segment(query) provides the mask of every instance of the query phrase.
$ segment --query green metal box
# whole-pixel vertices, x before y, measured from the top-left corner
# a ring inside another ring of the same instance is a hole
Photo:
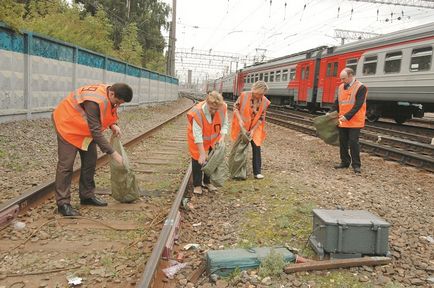
[[[329,254],[331,258],[338,258],[359,257],[363,255],[385,255],[389,253],[388,240],[388,233],[390,225],[389,223],[367,211],[361,210],[337,210],[313,209],[313,230],[309,241],[313,249],[319,254],[320,258],[323,258],[325,254]]]

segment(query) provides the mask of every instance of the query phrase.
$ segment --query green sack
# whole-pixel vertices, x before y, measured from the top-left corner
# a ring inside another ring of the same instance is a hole
[[[326,115],[315,117],[313,120],[313,126],[315,127],[318,137],[322,139],[325,143],[336,146],[339,146],[339,142],[338,119],[338,112],[334,111]]]
[[[286,248],[282,247],[276,248],[262,247],[260,248],[243,249],[215,250],[211,250],[206,253],[206,259],[207,263],[206,266],[208,274],[216,274],[222,276],[226,276],[232,272],[233,270],[237,268],[241,270],[253,269],[258,267],[261,263],[262,259],[266,258],[270,254],[272,250],[283,256],[282,257],[285,262],[295,262],[296,256]]]
[[[237,138],[230,152],[228,163],[230,176],[235,179],[241,179],[243,180],[247,178],[247,156],[248,146],[251,140],[251,139],[246,133],[244,129],[241,129],[241,132]]]
[[[201,170],[210,177],[210,181],[214,186],[219,187],[223,187],[224,183],[227,178],[227,169],[225,161],[224,163],[225,153],[225,145],[221,145],[217,143],[212,150],[209,155],[208,160]]]
[[[114,159],[110,158],[111,185],[111,196],[118,201],[122,203],[128,203],[132,202],[136,200],[140,197],[139,190],[134,173],[130,168],[128,158],[123,146],[119,138],[120,137],[111,137],[111,143],[115,151],[116,151],[122,156],[124,165],[119,165]]]

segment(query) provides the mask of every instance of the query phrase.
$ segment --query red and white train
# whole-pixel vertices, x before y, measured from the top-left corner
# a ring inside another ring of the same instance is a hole
[[[380,117],[390,117],[400,124],[414,117],[423,117],[424,112],[434,112],[434,68],[433,61],[434,39],[434,22],[428,24],[368,39],[362,40],[337,47],[331,47],[323,46],[271,60],[267,62],[247,67],[224,77],[207,82],[206,91],[216,90],[223,94],[224,98],[233,99],[238,97],[242,91],[250,90],[252,84],[259,80],[264,80],[269,86],[267,97],[276,105],[287,105],[298,108],[306,108],[312,111],[329,109],[335,100],[340,82],[339,73],[344,67],[351,67],[355,72],[356,78],[368,87],[369,94],[367,100],[367,119],[374,122]]]

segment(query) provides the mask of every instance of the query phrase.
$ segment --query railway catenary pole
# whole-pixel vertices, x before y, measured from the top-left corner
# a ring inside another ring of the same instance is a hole
[[[166,73],[167,74],[171,76],[175,76],[175,54],[176,32],[176,0],[172,0],[172,20],[170,25],[169,38],[169,42],[167,54]]]

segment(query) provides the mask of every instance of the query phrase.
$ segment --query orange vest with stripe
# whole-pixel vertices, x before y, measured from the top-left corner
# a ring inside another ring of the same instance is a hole
[[[203,142],[204,150],[207,151],[219,140],[221,136],[220,131],[221,133],[222,124],[227,112],[227,105],[225,104],[215,113],[212,119],[212,123],[208,122],[202,108],[206,101],[200,102],[187,113],[188,123],[188,143],[190,154],[193,159],[198,160],[200,155],[197,145],[202,145],[194,142],[193,123],[193,118],[196,122],[202,129]]]
[[[251,102],[252,94],[251,92],[243,92],[240,96],[240,107],[239,112],[242,119],[244,123],[244,127],[248,132],[254,127],[259,120],[261,116],[267,109],[271,102],[264,96],[263,96],[259,105],[259,109],[257,113],[253,119],[251,117],[252,112],[250,102]],[[266,137],[265,126],[265,118],[260,125],[255,129],[252,139],[257,146],[261,146]],[[233,114],[231,129],[231,137],[234,142],[236,140],[240,132],[240,127],[239,122],[237,117]]]
[[[355,80],[353,84],[345,91],[343,82],[339,87],[338,104],[339,102],[339,116],[343,116],[352,109],[356,102],[356,95],[359,88],[363,85],[359,80]],[[340,122],[339,127],[344,128],[361,128],[365,126],[366,106],[366,100],[368,93],[366,92],[365,98],[363,104],[356,114],[349,120],[344,122]]]
[[[57,131],[64,140],[76,147],[82,150],[87,151],[89,145],[93,139],[88,124],[86,114],[81,104],[85,101],[91,101],[99,104],[101,127],[103,131],[118,120],[117,111],[116,107],[113,109],[108,97],[107,91],[108,85],[100,84],[95,85],[83,86],[72,92],[60,102],[53,112],[53,118],[55,125]]]

